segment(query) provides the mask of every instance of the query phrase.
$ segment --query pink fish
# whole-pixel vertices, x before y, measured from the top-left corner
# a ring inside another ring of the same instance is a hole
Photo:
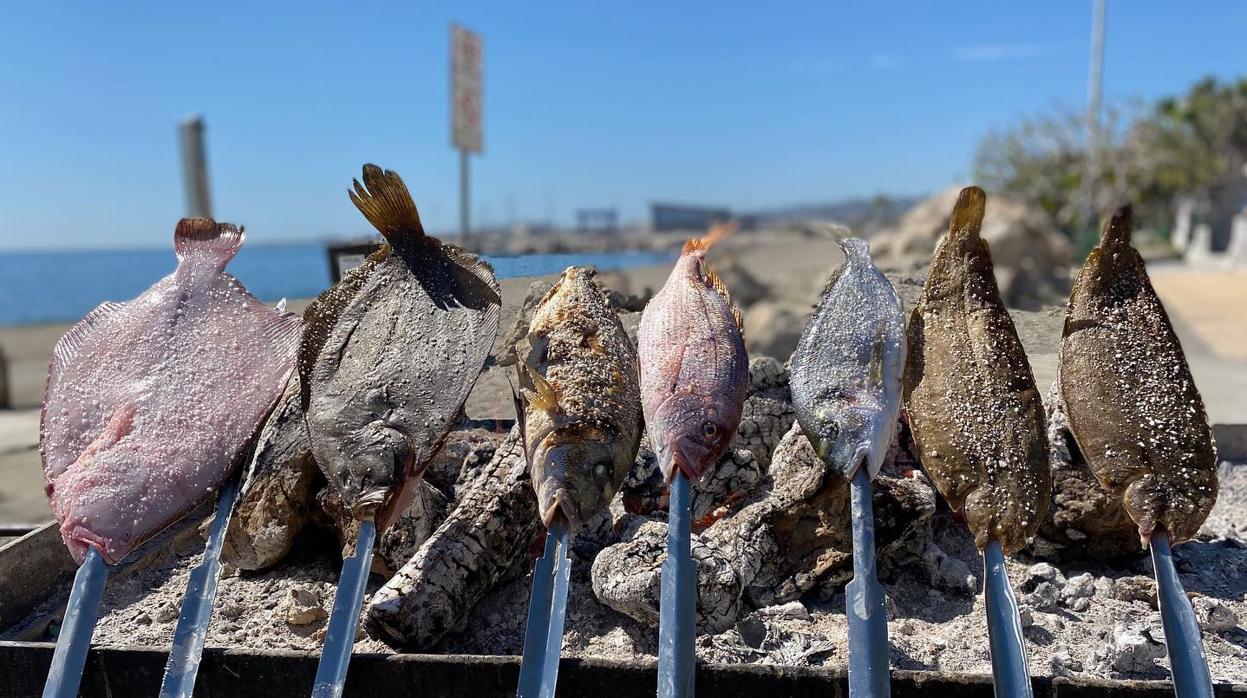
[[[300,318],[265,307],[223,269],[244,241],[243,230],[207,219],[183,219],[174,232],[178,268],[131,302],[101,304],[63,336],[54,348],[43,405],[40,442],[47,492],[64,541],[75,559],[81,564],[88,546],[96,547],[108,563],[116,563],[141,543],[203,502],[225,481],[248,442],[278,398],[293,367],[301,328]]]
[[[732,229],[721,225],[704,238],[689,240],[666,283],[644,309],[638,333],[641,393],[647,430],[663,475],[669,483],[678,469],[694,482],[722,456],[739,425],[748,383],[748,359],[742,335],[740,311],[733,306],[725,286],[707,265],[704,257],[714,242]]]

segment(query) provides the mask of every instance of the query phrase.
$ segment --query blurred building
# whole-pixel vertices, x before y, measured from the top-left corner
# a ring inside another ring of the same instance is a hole
[[[651,207],[652,216],[651,221],[653,230],[658,231],[689,230],[703,230],[716,223],[727,221],[732,218],[731,212],[728,208],[694,206],[663,203],[653,203]]]
[[[576,210],[577,228],[577,233],[592,233],[613,234],[618,231],[618,211],[614,208],[594,208]]]

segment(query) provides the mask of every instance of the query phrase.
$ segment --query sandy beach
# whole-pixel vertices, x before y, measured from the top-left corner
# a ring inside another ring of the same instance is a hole
[[[1152,265],[1152,280],[1171,315],[1214,424],[1247,424],[1247,404],[1239,398],[1247,392],[1247,328],[1242,321],[1242,308],[1247,306],[1247,273],[1214,269],[1194,269],[1169,261]],[[752,354],[767,353],[759,348],[784,343],[782,336],[798,334],[829,273],[840,264],[840,252],[831,238],[795,231],[765,231],[738,234],[713,251],[712,260],[723,272],[730,289],[743,284],[732,276],[742,267],[765,288],[762,300],[745,304],[746,338]],[[13,410],[0,410],[0,523],[35,523],[51,518],[43,491],[38,450],[38,411],[51,349],[69,325],[51,324],[0,328],[0,348],[7,357]],[[1055,305],[1038,310],[1013,312],[1039,386],[1046,388],[1054,378],[1063,307]],[[473,419],[508,419],[514,416],[506,381],[514,369],[494,365],[491,359],[467,403],[466,412]],[[661,286],[670,270],[669,265],[638,267],[599,275],[607,287],[622,293],[642,295]],[[532,283],[551,283],[558,275],[502,279],[503,319],[493,354],[497,355]],[[881,267],[920,284],[925,268],[899,269],[881,259]],[[905,283],[899,291],[910,308],[918,286]],[[291,301],[290,310],[300,313],[309,300]]]

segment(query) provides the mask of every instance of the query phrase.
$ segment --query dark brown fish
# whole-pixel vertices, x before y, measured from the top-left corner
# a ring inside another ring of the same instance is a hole
[[[666,283],[645,308],[638,331],[638,352],[641,362],[640,382],[647,431],[665,479],[670,483],[678,467],[694,483],[723,454],[739,426],[748,383],[748,359],[742,335],[740,314],[731,301],[725,286],[704,259],[714,241],[732,229],[728,227],[715,228],[706,238],[689,240]]]
[[[359,520],[374,517],[382,530],[410,503],[417,476],[442,443],[482,369],[496,335],[502,298],[491,267],[476,257],[425,234],[408,190],[396,173],[365,164],[362,185],[356,180],[350,199],[386,239],[386,245],[309,306],[305,314],[306,329],[298,352],[303,405],[314,459],[353,516]]]
[[[964,509],[966,520],[981,550],[991,538],[999,540],[1006,554],[1020,550],[1041,523],[1049,505],[1051,486],[1043,406],[1026,356],[1010,316],[1000,298],[988,245],[979,236],[987,196],[980,188],[963,188],[951,217],[949,232],[937,247],[921,297],[912,314],[908,331],[909,348],[904,383],[906,410],[922,464],[953,510]]]
[[[1163,306],[1152,287],[1141,256],[1130,244],[1132,224],[1130,207],[1119,208],[1104,228],[1099,246],[1093,249],[1075,280],[1068,307],[1060,351],[1059,382],[1071,430],[1090,468],[1104,487],[1122,498],[1145,543],[1157,526],[1167,530],[1174,544],[1193,537],[1215,504],[1218,490],[1215,447],[1204,407],[1179,342]]]
[[[560,513],[574,530],[607,507],[635,460],[641,433],[641,410],[636,351],[601,287],[595,282],[593,268],[570,267],[537,306],[528,332],[528,351],[518,350],[522,401],[517,407],[524,435],[524,447],[543,522],[549,526]]]

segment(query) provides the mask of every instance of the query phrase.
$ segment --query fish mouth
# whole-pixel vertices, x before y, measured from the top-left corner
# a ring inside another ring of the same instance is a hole
[[[351,513],[353,518],[360,521],[372,519],[375,519],[377,513],[385,502],[389,493],[388,489],[372,489],[362,494],[352,509]]]
[[[581,519],[578,505],[568,489],[561,487],[557,487],[550,493],[549,488],[543,486],[543,496],[538,498],[541,507],[540,514],[542,521],[548,528],[560,517],[566,520],[570,530],[574,531],[580,529]]]

